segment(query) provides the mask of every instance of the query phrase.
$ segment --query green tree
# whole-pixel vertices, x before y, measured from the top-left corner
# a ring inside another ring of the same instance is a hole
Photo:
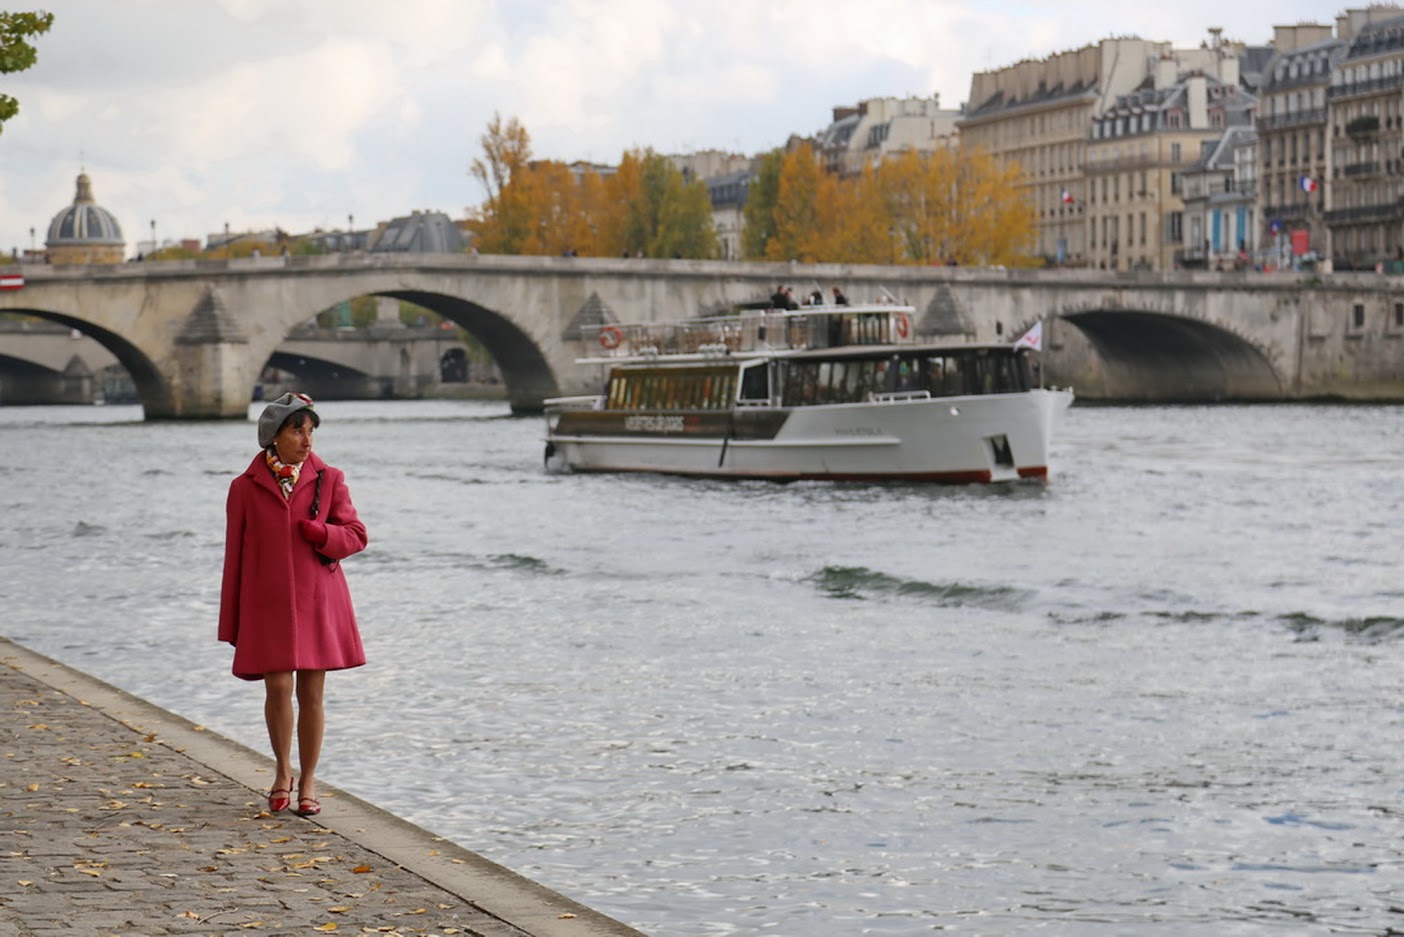
[[[748,259],[757,260],[765,258],[767,245],[775,234],[775,212],[779,196],[779,182],[785,156],[784,150],[775,150],[762,157],[756,176],[751,182],[747,190],[741,248],[743,256]]]
[[[37,59],[37,51],[28,40],[49,30],[54,20],[53,14],[41,11],[25,13],[0,12],[0,73],[7,74],[23,71],[34,65]],[[3,124],[19,112],[19,101],[13,97],[0,92],[0,132],[3,132]]]
[[[651,150],[626,154],[615,177],[619,182],[611,210],[624,212],[625,241],[621,252],[640,253],[647,257],[662,258],[680,257],[697,258],[715,257],[717,250],[717,242],[712,224],[710,199],[705,183],[695,180],[689,182],[671,161]],[[626,163],[636,164],[637,171],[623,172]]]

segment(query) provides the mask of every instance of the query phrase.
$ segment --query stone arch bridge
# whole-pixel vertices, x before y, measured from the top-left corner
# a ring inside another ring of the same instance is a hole
[[[397,304],[389,303],[393,318],[384,317],[364,328],[322,328],[308,322],[293,332],[269,358],[267,364],[278,371],[296,374],[297,387],[319,399],[406,399],[443,395],[450,385],[466,386],[470,378],[480,383],[497,381],[493,370],[471,362],[469,349],[461,342],[458,330],[431,325],[406,326],[399,320]],[[106,347],[79,331],[53,322],[0,318],[0,405],[49,403],[56,404],[88,404],[100,399],[125,398],[128,391],[125,370]],[[264,392],[277,393],[281,390],[264,385]]]
[[[549,396],[593,391],[600,375],[574,361],[584,350],[579,327],[602,321],[641,322],[721,313],[739,304],[763,301],[782,282],[801,295],[839,285],[855,303],[887,295],[916,307],[918,334],[965,341],[1011,341],[1034,321],[1045,321],[1044,374],[1049,383],[1074,386],[1082,398],[1130,401],[1275,400],[1330,398],[1404,400],[1404,292],[1386,276],[1341,273],[1322,280],[1307,275],[1193,272],[1121,274],[1065,270],[1046,271],[577,258],[338,254],[317,256],[133,263],[103,267],[22,266],[23,289],[0,291],[0,311],[27,313],[80,330],[108,348],[132,376],[148,419],[245,418],[259,372],[296,328],[318,312],[357,296],[374,295],[409,301],[440,314],[471,332],[494,355],[514,412],[532,412]]]

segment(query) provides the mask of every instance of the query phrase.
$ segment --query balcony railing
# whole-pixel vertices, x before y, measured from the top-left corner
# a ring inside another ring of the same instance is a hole
[[[1329,225],[1398,219],[1404,216],[1404,206],[1397,202],[1380,204],[1333,210],[1324,213],[1324,220]]]
[[[1404,85],[1404,75],[1394,75],[1328,87],[1328,98],[1333,98],[1374,93],[1399,88]]]
[[[1351,119],[1345,126],[1345,133],[1354,138],[1363,138],[1378,134],[1380,127],[1380,120],[1378,115],[1368,114]]]
[[[1141,168],[1152,168],[1161,163],[1161,159],[1154,154],[1136,155],[1113,158],[1099,159],[1094,162],[1088,161],[1085,171],[1090,175],[1098,172],[1102,173]]]
[[[1379,174],[1381,165],[1378,161],[1369,161],[1367,162],[1360,162],[1346,165],[1343,170],[1343,175],[1347,177],[1356,177]]]
[[[1267,205],[1260,210],[1261,217],[1268,219],[1278,219],[1284,221],[1309,218],[1313,211],[1313,207],[1308,203],[1293,203],[1295,204]]]
[[[1294,113],[1273,115],[1266,117],[1258,117],[1259,130],[1275,130],[1304,125],[1324,123],[1327,118],[1327,112],[1325,108],[1315,108]]]

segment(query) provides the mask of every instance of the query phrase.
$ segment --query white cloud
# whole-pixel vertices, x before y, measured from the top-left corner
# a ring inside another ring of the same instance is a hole
[[[200,163],[234,154],[252,162],[276,161],[323,170],[341,170],[353,165],[357,134],[390,124],[399,92],[390,54],[382,46],[360,39],[331,38],[299,54],[239,65],[162,97],[160,108],[175,107],[186,119],[165,124],[160,145],[178,160]]]

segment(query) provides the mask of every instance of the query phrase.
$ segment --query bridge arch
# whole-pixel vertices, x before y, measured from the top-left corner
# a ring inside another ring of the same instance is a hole
[[[459,326],[475,337],[492,356],[508,390],[513,410],[536,409],[540,400],[562,395],[553,365],[535,339],[503,311],[491,309],[473,300],[441,293],[412,290],[387,290],[375,294],[408,302],[437,314]]]
[[[1098,308],[1060,311],[1058,317],[1075,327],[1095,352],[1097,376],[1101,384],[1099,398],[1117,401],[1204,402],[1227,400],[1277,400],[1284,395],[1284,382],[1260,347],[1225,327],[1188,316],[1132,309]]]
[[[63,311],[36,307],[20,307],[7,310],[79,331],[100,344],[112,354],[127,372],[142,402],[153,401],[157,407],[169,404],[171,396],[169,383],[156,363],[139,347],[115,332],[97,325],[91,321]],[[25,367],[17,362],[13,367],[18,368]]]
[[[380,388],[371,386],[373,378],[365,372],[322,357],[276,349],[265,364],[276,369],[296,375],[298,392],[304,392],[317,399],[334,396],[326,389],[332,387],[342,388],[360,385],[359,389],[349,394],[343,389],[336,396],[367,397],[371,398],[383,396]]]
[[[226,340],[246,343],[248,361],[255,363],[237,380],[242,385],[235,390],[252,396],[266,364],[295,374],[306,381],[306,391],[317,397],[319,384],[330,380],[344,387],[348,377],[361,379],[362,387],[355,395],[370,398],[388,396],[388,389],[372,375],[331,357],[310,353],[304,347],[291,352],[280,348],[297,344],[295,332],[322,312],[361,296],[376,296],[407,302],[436,314],[473,335],[492,356],[514,412],[537,412],[542,399],[561,395],[556,363],[543,352],[540,341],[516,322],[520,309],[497,309],[484,302],[431,289],[386,288],[385,281],[404,278],[374,268],[351,277],[337,277],[314,281],[312,288],[300,291],[295,302],[284,300],[272,310],[258,314],[262,329],[242,330],[242,310],[251,304],[238,283],[209,286],[197,309],[207,306],[209,319],[223,323]],[[436,358],[431,371],[418,377],[439,377],[441,362]],[[395,352],[399,364],[405,364],[403,348]],[[511,293],[496,299],[513,301]]]

